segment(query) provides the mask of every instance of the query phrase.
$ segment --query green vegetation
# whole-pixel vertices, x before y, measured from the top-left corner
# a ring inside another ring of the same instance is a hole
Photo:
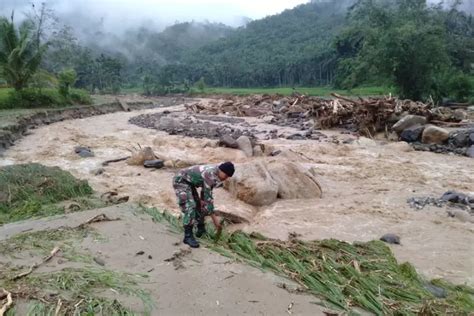
[[[400,97],[425,100],[431,97],[436,101],[449,98],[463,102],[474,95],[474,88],[465,77],[472,72],[474,41],[474,21],[455,4],[451,7],[429,5],[426,0],[407,1],[403,0],[334,0],[330,1],[313,1],[282,13],[249,23],[245,28],[240,28],[226,37],[184,54],[180,60],[160,67],[146,68],[157,73],[146,78],[163,87],[163,80],[175,83],[197,83],[202,77],[210,87],[237,87],[241,88],[295,86],[334,86],[341,89],[352,89],[363,86],[393,86]],[[158,93],[165,91],[156,89]]]
[[[22,23],[18,30],[14,27],[13,18],[11,22],[4,17],[0,17],[0,76],[4,78],[8,83],[18,91],[24,88],[40,66],[42,55],[46,47],[40,44],[39,38],[34,36],[34,25],[28,20]]]
[[[465,102],[474,100],[474,85],[469,78],[474,72],[474,19],[463,9],[462,0],[450,2],[450,6],[424,0],[313,0],[307,3],[263,19],[250,22],[243,27],[233,29],[221,24],[203,23],[178,23],[159,32],[143,27],[129,29],[122,38],[113,36],[106,30],[98,30],[84,45],[75,36],[72,28],[49,22],[52,28],[46,32],[41,21],[56,20],[54,14],[43,4],[40,10],[28,15],[25,23],[38,34],[42,34],[43,46],[39,45],[40,40],[14,27],[7,19],[2,19],[11,34],[18,36],[16,43],[24,41],[33,53],[41,51],[41,63],[39,69],[29,68],[23,87],[58,88],[63,101],[51,96],[18,96],[0,104],[0,108],[39,106],[44,104],[55,105],[74,102],[91,102],[67,93],[68,87],[73,86],[97,93],[117,93],[121,91],[142,91],[146,95],[157,95],[181,93],[232,93],[245,94],[266,89],[288,93],[286,88],[315,87],[316,92],[308,91],[312,95],[325,95],[324,87],[331,87],[357,94],[365,87],[394,87],[373,92],[361,91],[359,95],[379,95],[387,90],[401,97],[419,100],[434,99],[437,103],[447,99]],[[26,66],[25,62],[33,55],[25,52],[19,64],[25,66],[15,68],[16,78]],[[10,55],[11,49],[0,45],[0,52]],[[114,43],[108,49],[93,42]],[[13,87],[12,76],[4,74],[7,83]],[[77,74],[64,81],[66,71]]]
[[[39,108],[62,107],[68,106],[72,104],[92,104],[92,100],[90,95],[87,91],[80,89],[72,89],[68,90],[67,95],[63,95],[58,89],[44,88],[40,89],[36,88],[25,88],[20,91],[16,91],[8,88],[0,88],[0,110],[18,108]]]
[[[14,258],[20,253],[28,251],[30,255],[33,254],[44,257],[48,255],[55,246],[59,246],[63,257],[68,260],[78,262],[93,263],[93,259],[91,255],[84,254],[78,251],[77,246],[78,240],[82,240],[90,235],[96,239],[101,238],[96,231],[88,227],[82,227],[78,228],[62,228],[51,230],[47,230],[32,232],[28,232],[16,235],[4,241],[0,242],[0,252]]]
[[[474,289],[467,286],[456,286],[442,280],[425,281],[409,263],[398,264],[389,247],[380,241],[351,244],[336,240],[328,240],[304,242],[293,238],[286,242],[269,239],[257,234],[250,235],[240,232],[222,235],[219,241],[214,241],[215,233],[211,226],[207,228],[211,235],[202,241],[210,248],[224,255],[250,264],[256,267],[270,270],[294,280],[306,291],[323,299],[321,304],[333,309],[349,311],[356,306],[379,315],[386,314],[407,315],[444,315],[448,314],[467,315],[474,310]],[[144,208],[145,212],[151,215],[155,221],[166,222],[177,231],[182,227],[177,219],[166,213],[162,213],[155,209]],[[436,298],[428,289],[433,287],[447,294],[445,298]]]
[[[148,314],[151,310],[153,305],[148,293],[138,287],[139,282],[146,276],[136,275],[89,267],[84,268],[67,268],[50,273],[31,274],[16,281],[12,280],[13,275],[4,275],[0,282],[0,287],[9,289],[16,288],[21,289],[20,296],[30,302],[29,315],[55,315],[58,299],[61,299],[61,312],[66,315],[135,315],[132,311],[118,301],[105,298],[98,293],[108,290],[112,290],[124,295],[137,297],[143,302]],[[40,295],[49,292],[59,292],[59,295]],[[11,274],[15,270],[10,270]]]
[[[44,3],[42,6],[41,15],[31,15],[35,18],[28,18],[17,28],[13,21],[13,17],[9,20],[0,16],[0,76],[7,85],[14,88],[14,92],[0,88],[0,102],[0,109],[63,106],[75,103],[90,104],[92,98],[83,90],[70,90],[76,79],[76,74],[74,70],[67,69],[59,73],[59,80],[52,74],[46,70],[41,68],[41,64],[48,45],[41,43],[42,36],[44,32],[45,19],[49,17]],[[58,91],[50,89],[57,85]]]
[[[61,315],[135,315],[132,311],[120,302],[108,298],[100,293],[111,290],[126,296],[138,297],[144,305],[146,313],[150,312],[153,306],[149,293],[139,288],[138,284],[144,281],[145,275],[133,275],[90,266],[78,268],[65,267],[58,271],[46,273],[39,273],[35,272],[20,279],[14,280],[15,276],[25,271],[25,267],[21,267],[10,264],[0,271],[0,288],[15,289],[14,300],[18,303],[19,298],[25,300],[29,305],[28,315],[55,315],[59,298],[61,302]],[[59,247],[61,251],[61,257],[71,262],[96,265],[91,254],[81,251],[79,245],[84,238],[89,237],[100,240],[101,236],[92,228],[86,226],[74,228],[61,228],[57,229],[23,233],[0,242],[0,252],[10,257],[14,263],[16,258],[32,257],[37,258],[47,256],[54,247]],[[15,315],[14,308],[7,315]],[[52,293],[58,293],[55,295],[48,295]]]
[[[202,92],[199,90],[195,91],[196,93],[209,94],[224,94],[241,95],[264,94],[271,94],[290,95],[294,92],[310,96],[330,96],[331,93],[337,93],[343,95],[376,96],[383,95],[388,95],[389,93],[393,93],[393,89],[380,87],[365,87],[355,88],[351,90],[340,90],[329,87],[319,87],[311,88],[299,87],[295,89],[291,88],[211,88],[205,88]]]
[[[87,198],[91,197],[93,191],[86,181],[76,179],[71,174],[56,167],[48,167],[37,164],[27,164],[0,167],[0,225],[5,223],[22,220],[30,218],[60,214],[64,213],[65,207],[57,203],[65,201],[75,201],[76,206],[70,211],[76,211],[99,204],[101,204]]]
[[[445,97],[451,97],[463,101],[474,91],[466,77],[471,70],[471,64],[474,60],[473,54],[468,52],[474,48],[474,22],[464,13],[457,10],[455,6],[448,10],[437,7],[430,7],[425,0],[405,1],[380,0],[376,1],[360,0],[349,11],[348,25],[335,41],[339,58],[336,74],[336,86],[351,88],[361,84],[376,81],[394,84],[402,98],[422,100],[432,97],[438,101]]]

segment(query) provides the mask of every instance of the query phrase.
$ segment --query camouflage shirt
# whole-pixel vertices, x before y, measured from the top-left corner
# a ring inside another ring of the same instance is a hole
[[[222,186],[222,181],[218,177],[218,167],[213,165],[199,165],[183,169],[179,171],[175,178],[175,183],[185,183],[191,185],[195,187],[201,187],[202,189],[201,197],[202,201],[202,206],[209,214],[214,212],[214,205],[212,189]]]

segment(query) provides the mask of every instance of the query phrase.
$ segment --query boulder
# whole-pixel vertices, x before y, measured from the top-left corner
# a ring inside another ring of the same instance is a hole
[[[414,142],[420,141],[422,134],[423,131],[425,127],[421,125],[417,124],[415,125],[405,129],[401,132],[400,137],[401,140],[409,143]]]
[[[253,149],[252,144],[248,136],[240,136],[237,140],[238,148],[243,151],[246,155],[248,157],[252,157],[253,155]]]
[[[454,120],[458,121],[462,121],[466,119],[467,119],[467,115],[466,111],[460,109],[456,109],[453,113],[453,116]]]
[[[86,147],[77,146],[79,147],[75,147],[74,152],[80,156],[80,157],[85,158],[94,157],[94,153],[92,152],[90,148]]]
[[[466,156],[471,157],[469,158],[474,158],[474,145],[473,145],[469,147],[466,152]]]
[[[254,145],[253,151],[253,155],[257,157],[263,156],[263,151],[261,146],[260,145],[256,145],[255,147]]]
[[[396,123],[392,126],[392,130],[398,133],[399,134],[404,130],[415,125],[423,125],[427,123],[427,119],[425,117],[416,115],[407,115],[401,119]]]
[[[448,141],[450,145],[460,148],[461,147],[467,147],[473,144],[474,144],[474,129],[465,129],[463,130],[458,130],[454,131],[449,134],[449,139]]]
[[[434,126],[429,126],[424,129],[424,130],[422,134],[422,142],[426,144],[442,144],[446,142],[448,140],[449,136],[449,132],[446,130],[442,128]]]
[[[380,240],[390,244],[400,244],[400,237],[397,235],[396,234],[388,233],[381,237]]]
[[[268,124],[272,123],[275,119],[275,116],[271,115],[266,115],[262,118],[263,122],[264,122]]]
[[[259,206],[269,205],[277,200],[279,186],[271,176],[264,163],[260,161],[261,162],[256,162],[241,164],[237,165],[234,176],[225,182],[225,188],[235,197],[250,205]]]
[[[164,162],[163,160],[155,159],[153,160],[145,160],[144,163],[144,167],[147,168],[152,168],[159,169],[164,167]]]
[[[161,116],[159,120],[155,125],[156,128],[160,130],[170,130],[174,129],[179,128],[182,126],[181,121],[176,118],[174,118],[170,116]]]
[[[320,185],[313,176],[308,173],[303,172],[301,167],[295,163],[289,162],[285,163],[273,161],[267,164],[267,168],[272,178],[278,185],[278,198],[285,199],[306,199],[321,198],[322,192]]]
[[[233,177],[226,181],[225,188],[235,197],[250,205],[257,206],[263,206],[273,204],[278,198],[285,199],[308,199],[321,198],[322,194],[322,189],[312,173],[308,172],[304,172],[302,167],[298,163],[273,161],[267,162],[262,160],[255,162],[236,165],[236,172]]]
[[[226,135],[222,135],[219,141],[219,146],[232,148],[236,149],[240,147],[239,146],[237,142],[233,137],[228,134],[224,134]]]

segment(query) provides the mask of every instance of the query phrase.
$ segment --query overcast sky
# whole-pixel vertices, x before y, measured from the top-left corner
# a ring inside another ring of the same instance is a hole
[[[233,26],[240,26],[243,17],[255,19],[279,13],[286,9],[290,9],[300,4],[308,2],[308,0],[192,0],[61,0],[47,0],[39,1],[35,0],[36,5],[42,2],[48,3],[60,17],[70,20],[72,25],[76,26],[81,20],[86,21],[91,18],[95,20],[103,18],[103,23],[106,29],[110,31],[114,29],[121,31],[131,26],[144,25],[153,25],[158,28],[172,24],[176,21],[184,22],[193,20],[200,21],[221,22]],[[18,15],[28,9],[31,0],[0,0],[0,11],[3,15],[8,14],[14,9]]]

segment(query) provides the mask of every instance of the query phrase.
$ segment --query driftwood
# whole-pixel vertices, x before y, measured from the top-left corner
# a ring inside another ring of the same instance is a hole
[[[0,316],[3,316],[13,304],[12,294],[6,290],[5,289],[1,289],[0,294],[0,300],[7,299],[7,301],[0,309]]]
[[[82,228],[93,223],[108,221],[116,221],[120,220],[120,218],[116,218],[112,219],[103,213],[98,215],[97,215],[85,222],[76,227],[78,228]]]
[[[121,106],[124,111],[129,112],[130,112],[130,108],[128,107],[127,103],[117,98],[116,97],[116,102],[118,102],[120,106]]]
[[[107,166],[111,163],[114,163],[126,160],[130,158],[132,156],[129,156],[125,157],[109,160],[103,162],[102,165],[103,166]]]
[[[51,260],[60,250],[60,248],[59,247],[55,247],[50,253],[51,254],[44,258],[43,259],[40,263],[33,264],[28,270],[28,271],[21,273],[13,278],[12,280],[14,281],[24,277],[30,274],[39,267],[45,263]]]
[[[335,93],[331,93],[331,96],[336,97],[334,98],[340,99],[353,104],[355,105],[359,105],[361,104],[349,98],[344,97],[339,95]]]
[[[55,311],[55,314],[53,315],[57,316],[59,315],[61,307],[62,307],[62,301],[59,297]]]
[[[394,123],[393,119],[405,113],[415,115],[425,116],[428,121],[437,122],[454,121],[449,108],[440,112],[439,108],[434,108],[433,101],[426,103],[398,99],[390,95],[385,97],[351,98],[332,93],[332,99],[326,99],[295,94],[287,97],[262,95],[256,95],[245,97],[232,96],[225,99],[214,100],[186,105],[187,111],[206,115],[227,114],[233,116],[263,117],[270,116],[274,124],[285,126],[301,122],[313,121],[320,128],[346,127],[370,137],[380,132],[388,132]]]

